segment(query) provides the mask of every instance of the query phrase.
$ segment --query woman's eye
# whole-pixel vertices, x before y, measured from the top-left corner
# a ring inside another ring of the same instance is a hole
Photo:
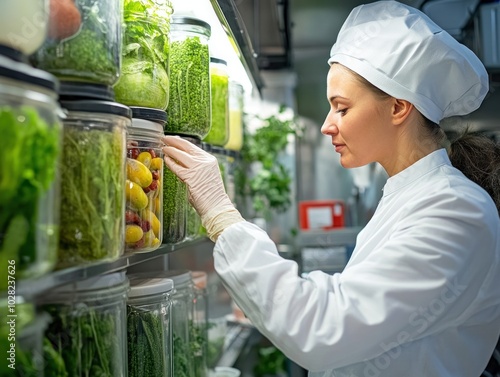
[[[336,113],[341,113],[339,114],[343,115],[347,112],[347,108],[342,108],[344,109],[337,109]]]

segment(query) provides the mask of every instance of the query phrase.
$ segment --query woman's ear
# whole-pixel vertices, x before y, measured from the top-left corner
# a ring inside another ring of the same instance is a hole
[[[415,108],[413,104],[405,100],[394,98],[393,99],[392,114],[393,124],[399,125],[405,122]]]

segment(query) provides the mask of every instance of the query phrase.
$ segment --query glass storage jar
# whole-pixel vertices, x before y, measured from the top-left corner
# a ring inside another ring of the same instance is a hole
[[[168,278],[173,280],[174,290],[171,297],[172,303],[172,328],[173,350],[173,376],[178,377],[194,377],[193,358],[193,354],[191,350],[190,337],[193,309],[193,289],[190,270],[170,270],[170,271],[150,273],[154,277]]]
[[[20,295],[15,298],[9,299],[5,298],[0,300],[0,316],[3,320],[0,323],[0,350],[3,359],[0,365],[0,376],[25,377],[43,377],[44,365],[43,342],[44,332],[49,319],[47,315],[42,313],[37,313],[33,304],[24,300]],[[46,365],[51,360],[45,360]]]
[[[61,223],[58,256],[58,268],[81,265],[99,261],[114,261],[124,253],[124,240],[126,133],[127,128],[131,123],[132,112],[129,107],[114,102],[91,100],[76,100],[74,101],[61,101],[61,105],[68,113],[63,122],[63,147],[61,169]]]
[[[207,273],[203,271],[192,271],[191,274],[193,285],[193,320],[191,328],[191,342],[193,353],[194,375],[196,377],[204,377],[208,376],[208,366],[207,362],[208,350],[208,304],[207,281]]]
[[[192,240],[197,239],[200,235],[201,219],[193,206],[188,201],[187,205],[186,224],[186,240]],[[202,148],[203,143],[199,139],[195,138],[187,137],[183,137],[187,140],[199,147]]]
[[[40,297],[42,308],[52,316],[52,320],[47,329],[45,334],[56,354],[61,357],[68,376],[77,377],[97,376],[118,377],[127,376],[126,302],[128,286],[128,280],[124,272],[118,272],[72,283],[55,289]]]
[[[59,198],[58,194],[60,181],[58,166],[60,156],[62,127],[58,116],[61,110],[57,102],[57,81],[52,75],[19,62],[0,56],[0,254],[2,273],[5,278],[0,279],[0,293],[12,288],[6,276],[15,273],[16,280],[38,277],[52,270],[56,264],[59,227]],[[14,265],[6,264],[10,259]]]
[[[133,118],[131,127],[129,127],[127,142],[126,182],[125,187],[126,199],[125,222],[125,238],[126,252],[146,252],[154,250],[160,246],[163,236],[163,155],[161,138],[163,134],[163,128],[167,118],[166,111],[139,107],[132,107]]]
[[[187,230],[187,219],[189,202],[188,199],[188,193],[186,184],[180,180],[177,176],[166,167],[164,168],[163,183],[163,243],[179,243],[185,239]]]
[[[170,20],[173,9],[169,0],[124,0],[124,15],[125,27],[122,54],[122,62],[120,78],[114,88],[117,101],[127,105],[154,108],[162,110],[166,110],[169,100],[169,52]]]
[[[226,154],[226,149],[221,147],[213,146],[211,148],[211,154],[216,157],[224,186],[227,191],[227,178],[228,166],[228,162]]]
[[[166,278],[154,278],[145,273],[129,274],[130,290],[128,295],[127,308],[128,363],[128,377],[173,377],[172,366],[171,303],[170,296],[173,289],[173,280]]]
[[[230,81],[229,88],[229,137],[227,142],[224,147],[231,150],[240,151],[243,145],[243,116],[244,100],[243,96],[244,92],[242,86],[234,81]]]
[[[208,42],[212,31],[209,24],[196,18],[173,16],[171,27],[170,72],[170,97],[168,109],[169,117],[165,130],[170,133],[174,133],[197,137],[202,140],[210,130],[211,123],[210,78],[210,60]]]
[[[204,141],[211,144],[223,147],[228,140],[229,132],[229,112],[228,73],[226,60],[210,57],[210,64],[211,92],[211,127],[209,132],[203,140]]]
[[[75,1],[54,2],[55,6],[51,7],[51,24],[48,37],[44,44],[32,55],[32,63],[37,67],[53,74],[62,80],[91,82],[111,86],[119,79],[121,64],[123,10],[123,0],[73,0]]]

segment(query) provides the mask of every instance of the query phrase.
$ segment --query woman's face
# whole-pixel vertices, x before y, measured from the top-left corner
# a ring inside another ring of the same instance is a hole
[[[325,135],[330,136],[336,152],[340,154],[340,162],[343,167],[348,168],[359,167],[374,162],[382,163],[391,153],[392,138],[391,127],[391,98],[383,99],[370,90],[359,81],[351,71],[338,64],[332,64],[327,77],[327,96],[330,106],[330,110],[320,131]]]

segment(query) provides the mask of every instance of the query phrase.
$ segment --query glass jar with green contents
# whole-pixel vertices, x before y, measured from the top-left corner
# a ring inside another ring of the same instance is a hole
[[[229,137],[227,142],[224,147],[231,150],[240,151],[243,145],[243,127],[244,91],[242,86],[234,81],[230,81],[229,86]]]
[[[163,128],[167,118],[166,112],[162,110],[139,107],[131,107],[133,115],[132,124],[128,129],[127,148],[126,176],[125,191],[126,195],[125,226],[125,243],[127,252],[147,252],[157,249],[162,242],[163,230],[163,155],[161,138],[163,134]]]
[[[4,358],[0,364],[0,376],[25,377],[36,377],[43,376],[44,363],[48,364],[52,361],[44,358],[43,349],[43,339],[45,329],[49,320],[48,316],[43,313],[37,313],[33,304],[24,300],[22,296],[18,296],[14,299],[8,300],[4,298],[0,300],[0,316],[3,320],[0,323],[0,351]]]
[[[170,0],[124,0],[124,15],[125,27],[122,54],[122,64],[120,78],[114,89],[117,101],[130,106],[138,106],[166,110],[169,100],[169,48],[170,20],[173,9]]]
[[[76,100],[72,101],[61,101],[61,105],[68,113],[63,122],[63,147],[61,169],[61,224],[57,268],[80,265],[100,261],[112,261],[122,255],[124,250],[124,237],[125,191],[126,131],[131,123],[132,112],[129,107],[114,102],[91,100]]]
[[[208,366],[207,362],[208,350],[208,303],[207,280],[208,276],[206,272],[202,271],[192,271],[191,275],[193,283],[193,318],[191,326],[191,337],[190,342],[193,353],[194,375],[196,377],[204,377],[208,376]]]
[[[212,113],[211,120],[211,126],[210,131],[203,140],[208,143],[223,147],[228,140],[229,134],[229,110],[228,77],[227,64],[225,60],[211,57],[210,62],[211,94],[211,109]]]
[[[72,283],[55,289],[39,298],[43,309],[53,317],[45,333],[53,353],[61,359],[66,373],[57,374],[46,369],[45,376],[63,376],[82,377],[93,376],[122,377],[127,376],[126,300],[128,287],[128,280],[123,272],[119,272]]]
[[[57,246],[59,230],[59,211],[60,201],[58,196],[60,181],[58,169],[60,157],[62,128],[59,116],[61,111],[57,101],[57,81],[52,75],[19,62],[0,56],[0,269],[2,276],[0,280],[0,293],[14,288],[14,280],[8,281],[7,276],[15,275],[16,281],[26,278],[35,278],[45,274],[54,268],[57,258]]]
[[[186,184],[179,179],[175,174],[165,167],[163,177],[163,243],[178,243],[184,240],[186,236],[187,226],[187,216],[189,203],[188,200],[188,193]]]
[[[171,26],[170,73],[170,97],[168,109],[169,117],[165,131],[195,137],[202,139],[209,133],[211,124],[210,61],[208,42],[211,34],[210,24],[196,18],[173,16]]]
[[[188,201],[187,206],[186,231],[186,235],[185,240],[194,240],[200,237],[201,218],[200,217],[193,206]],[[183,137],[201,149],[203,144],[199,139],[190,137]]]
[[[168,278],[173,280],[174,288],[171,298],[172,304],[172,310],[171,314],[172,324],[173,354],[173,376],[178,377],[194,377],[193,354],[191,350],[190,339],[190,324],[192,320],[193,306],[193,288],[190,271],[188,270],[172,270],[164,272],[152,272],[150,276],[155,277]]]
[[[128,362],[128,377],[153,377],[158,376],[173,377],[172,365],[171,302],[170,298],[173,288],[173,280],[166,278],[155,278],[146,273],[129,274],[130,290],[128,294],[127,309]]]

